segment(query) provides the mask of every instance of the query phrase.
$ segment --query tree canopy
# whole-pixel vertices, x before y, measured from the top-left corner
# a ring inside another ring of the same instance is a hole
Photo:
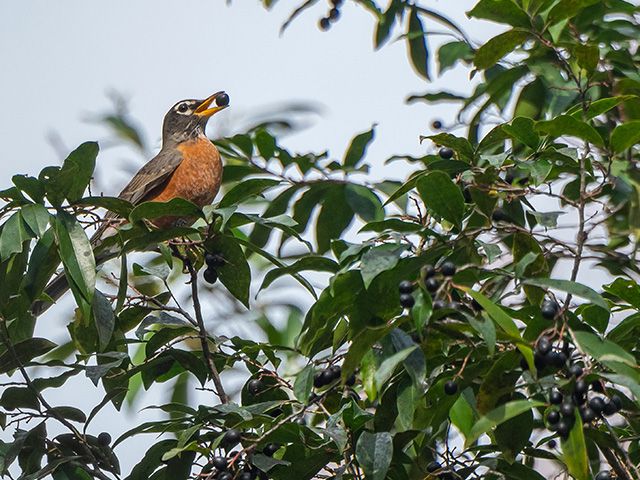
[[[505,31],[479,46],[444,15],[418,2],[350,0],[373,14],[375,49],[397,36],[408,45],[408,62],[425,82],[425,93],[407,96],[407,102],[447,103],[459,109],[454,124],[435,119],[422,138],[424,156],[393,155],[386,163],[405,162],[413,172],[403,182],[372,180],[367,149],[375,139],[375,127],[356,134],[343,155],[290,152],[277,136],[282,123],[266,121],[238,135],[213,139],[224,159],[223,191],[212,205],[201,209],[186,200],[135,205],[115,197],[92,195],[89,189],[99,151],[97,142],[82,143],[61,165],[44,168],[38,177],[17,174],[0,194],[0,425],[13,439],[0,442],[0,474],[11,478],[71,480],[124,478],[128,480],[230,479],[544,479],[549,472],[564,472],[575,480],[640,479],[640,292],[637,256],[640,221],[640,99],[639,6],[625,0],[479,0],[467,16],[503,24]],[[45,288],[62,267],[77,308],[67,317],[68,342],[60,344],[34,333],[47,314],[33,306],[48,301]],[[163,413],[163,419],[139,424],[118,438],[94,430],[91,422],[103,408],[125,409],[132,396]],[[261,330],[265,340],[218,336],[201,301],[211,294],[225,300],[226,317],[249,316]],[[65,391],[69,379],[82,377],[104,400],[81,408],[47,400],[51,390]],[[464,68],[479,83],[470,95],[429,88],[428,80],[451,68]],[[107,210],[130,221],[94,251],[88,238]],[[309,309],[302,309],[294,296],[272,303],[255,300],[261,292],[295,288],[314,299]],[[118,458],[131,441],[148,443],[148,450],[131,471],[121,472]],[[197,217],[195,225],[158,231],[148,221],[171,213]],[[152,385],[173,381],[172,396],[159,406],[145,400]],[[128,142],[141,138],[123,116],[112,116],[107,122]],[[343,1],[331,0],[318,27],[327,31],[340,17]],[[431,24],[445,26],[452,39],[431,51]],[[283,28],[316,4],[319,0],[306,0],[295,9]],[[197,387],[207,393],[207,402],[195,402],[189,392]],[[608,276],[605,285],[593,284],[594,268]],[[106,249],[118,251],[116,258],[100,267]],[[229,387],[231,378],[243,379],[239,392]]]

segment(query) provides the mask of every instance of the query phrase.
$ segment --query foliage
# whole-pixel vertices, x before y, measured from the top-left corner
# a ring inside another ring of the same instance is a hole
[[[0,371],[4,387],[0,400],[0,425],[13,433],[13,441],[0,443],[0,472],[26,479],[119,478],[118,445],[151,432],[148,451],[126,479],[234,478],[430,478],[537,479],[539,460],[546,459],[578,480],[586,480],[607,467],[624,479],[640,478],[639,368],[640,298],[637,257],[640,211],[639,190],[640,92],[637,7],[623,0],[479,0],[468,16],[503,23],[507,30],[479,47],[471,43],[457,26],[436,12],[402,0],[392,0],[385,11],[371,0],[352,0],[372,12],[376,21],[375,48],[382,46],[404,21],[410,61],[420,76],[430,78],[429,22],[443,22],[456,37],[434,55],[442,72],[461,62],[479,82],[469,98],[443,91],[412,95],[407,101],[451,101],[459,104],[458,125],[421,139],[441,150],[408,160],[415,169],[405,182],[369,182],[367,148],[375,138],[375,129],[356,135],[340,161],[322,153],[293,154],[281,146],[267,122],[245,133],[215,140],[225,160],[224,193],[213,206],[201,210],[185,201],[132,207],[114,198],[85,196],[99,148],[90,141],[72,152],[61,167],[48,167],[37,177],[14,175],[13,186],[1,192],[0,263]],[[112,443],[108,434],[90,434],[92,418],[109,403],[119,410],[127,397],[176,378],[173,400],[155,407],[168,415],[162,420],[137,425]],[[46,300],[45,288],[62,264],[78,308],[68,322],[69,345],[34,336],[37,321],[31,305]],[[245,305],[269,340],[218,337],[207,331],[200,300],[213,291],[234,297],[233,312]],[[274,290],[291,277],[315,299],[303,316],[295,301],[278,306],[289,317],[284,327],[252,299],[261,289]],[[102,403],[82,409],[47,402],[47,389],[64,389],[66,381],[81,374],[105,392]],[[85,230],[100,223],[99,209],[107,209],[131,220],[93,253]],[[180,210],[201,219],[192,227],[156,232],[146,220]],[[240,392],[229,399],[219,373],[234,370],[246,380]],[[189,379],[210,392],[208,404],[193,405],[183,387]],[[120,270],[95,272],[107,249],[117,249]],[[594,285],[590,273],[597,266],[612,278],[606,285]],[[136,263],[134,251],[154,250],[152,261]],[[190,297],[183,302],[172,292],[190,281]],[[198,271],[223,285],[203,288]],[[293,18],[317,2],[302,3]]]

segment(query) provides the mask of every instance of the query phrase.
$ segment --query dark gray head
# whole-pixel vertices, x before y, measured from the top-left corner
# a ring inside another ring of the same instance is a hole
[[[220,91],[203,100],[195,100],[191,99],[183,100],[175,104],[167,113],[164,118],[162,138],[163,138],[163,145],[169,143],[179,143],[196,137],[204,132],[208,119],[217,112],[227,107],[229,103],[229,97],[224,91]]]

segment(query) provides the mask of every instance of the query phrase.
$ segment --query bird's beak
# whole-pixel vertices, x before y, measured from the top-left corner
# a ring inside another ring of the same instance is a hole
[[[227,103],[228,101],[228,97],[224,91],[219,92],[215,93],[203,101],[197,108],[194,113],[199,116],[207,118],[224,109],[229,105],[227,104],[221,105],[217,105],[211,108],[207,108],[219,98],[226,98]]]

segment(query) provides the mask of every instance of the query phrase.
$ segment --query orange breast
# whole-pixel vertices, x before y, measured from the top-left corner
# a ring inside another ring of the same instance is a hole
[[[182,198],[190,201],[201,207],[211,204],[219,190],[222,178],[222,164],[218,150],[206,137],[202,136],[193,141],[183,143],[177,147],[181,151],[183,158],[181,163],[176,169],[167,182],[160,190],[157,195],[152,196],[149,200],[166,202],[175,198]],[[168,216],[155,219],[152,224],[161,229],[176,226],[187,226],[194,222],[196,218],[185,218]]]
[[[183,159],[181,163],[158,194],[149,200],[156,201],[168,201],[176,197],[186,199],[202,207],[212,203],[220,187],[222,176],[222,164],[218,150],[206,137],[200,136],[196,140],[182,143],[177,148],[182,153]]]

